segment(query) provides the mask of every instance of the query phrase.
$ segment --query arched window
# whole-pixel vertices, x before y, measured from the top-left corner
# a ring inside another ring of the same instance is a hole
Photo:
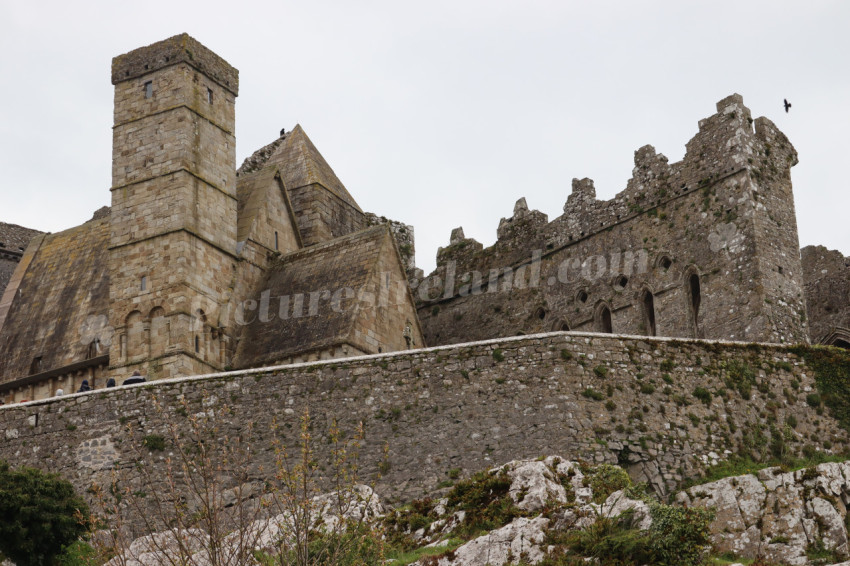
[[[611,311],[607,304],[601,303],[597,309],[595,320],[596,328],[598,332],[607,333],[613,333],[612,318]]]
[[[151,356],[155,356],[164,352],[170,343],[169,326],[165,317],[165,311],[160,307],[154,307],[149,314],[150,324],[150,330],[149,337],[150,343],[149,347]]]
[[[701,303],[701,288],[699,275],[695,271],[691,270],[686,274],[686,282],[688,302],[688,309],[691,326],[691,331],[694,337],[698,338],[701,336],[699,320],[699,315]]]
[[[644,323],[647,335],[652,336],[657,336],[654,301],[654,295],[648,290],[644,290],[641,297],[641,301],[643,312]]]
[[[128,358],[144,354],[144,324],[142,314],[138,311],[132,311],[125,320],[127,340],[126,353]]]

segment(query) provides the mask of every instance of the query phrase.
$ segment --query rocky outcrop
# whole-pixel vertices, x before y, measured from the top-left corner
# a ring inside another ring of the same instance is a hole
[[[387,512],[372,489],[358,485],[347,496],[351,503],[341,515],[337,510],[338,493],[316,496],[312,502],[312,528],[324,533],[339,533],[347,520],[372,526],[383,540],[398,540],[399,535],[427,553],[416,566],[504,566],[517,563],[538,564],[548,556],[566,556],[597,561],[599,554],[585,554],[573,543],[582,533],[631,532],[632,540],[644,539],[644,557],[653,556],[652,564],[703,564],[709,550],[707,540],[694,535],[693,524],[680,515],[698,508],[713,509],[714,518],[710,526],[711,552],[751,559],[760,558],[763,564],[795,566],[811,564],[849,566],[850,543],[845,522],[850,498],[850,462],[824,464],[788,473],[776,467],[696,486],[676,495],[676,507],[665,506],[631,485],[622,469],[608,465],[596,466],[550,457],[536,460],[515,460],[464,480],[440,500],[422,499],[403,509]],[[223,556],[240,564],[253,564],[256,551],[272,556],[293,546],[291,515],[284,513],[266,520],[252,522],[245,530],[228,534],[217,548],[218,559],[211,558],[212,537],[199,529],[171,530],[139,538],[108,565],[157,566],[175,561],[198,566],[218,564]],[[670,545],[653,545],[657,539],[679,540],[683,532],[692,539],[683,547],[691,554],[670,557]],[[487,532],[479,536],[482,512],[486,515]]]
[[[811,468],[784,473],[780,468],[766,468],[753,475],[736,476],[691,488],[676,497],[677,502],[684,505],[715,508],[716,516],[712,526],[714,548],[718,553],[729,552],[739,556],[753,558],[758,556],[788,565],[809,564],[809,554],[818,553],[841,559],[850,557],[847,528],[847,506],[850,501],[850,462],[821,464]]]

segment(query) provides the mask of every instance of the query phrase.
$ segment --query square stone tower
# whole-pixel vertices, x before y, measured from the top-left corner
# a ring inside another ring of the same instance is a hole
[[[227,337],[218,320],[233,284],[236,259],[237,208],[235,166],[235,99],[238,94],[238,70],[185,33],[112,59],[112,82],[115,87],[113,140],[111,232],[109,251],[110,295],[110,323],[116,330],[110,353],[111,373],[119,379],[137,369],[150,379],[197,374],[224,369]]]

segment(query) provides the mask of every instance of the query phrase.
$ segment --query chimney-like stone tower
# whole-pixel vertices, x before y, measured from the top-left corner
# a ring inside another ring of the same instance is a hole
[[[112,59],[112,82],[115,88],[113,143],[111,233],[109,252],[110,294],[110,323],[117,330],[110,352],[111,373],[119,380],[138,369],[150,379],[198,374],[225,368],[226,335],[218,320],[233,282],[236,244],[237,210],[235,174],[235,99],[238,93],[238,71],[190,36],[182,34]]]

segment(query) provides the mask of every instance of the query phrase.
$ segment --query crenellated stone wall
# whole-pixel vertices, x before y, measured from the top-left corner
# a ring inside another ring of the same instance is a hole
[[[609,201],[599,201],[591,179],[574,180],[562,215],[550,222],[545,214],[528,208],[524,198],[517,202],[512,217],[500,220],[497,243],[487,248],[455,229],[448,247],[438,250],[436,271],[418,284],[419,313],[429,344],[442,344],[561,329],[780,343],[806,342],[808,338],[796,226],[789,170],[797,161],[796,152],[784,135],[765,117],[753,121],[739,94],[717,102],[717,113],[701,121],[697,135],[688,142],[685,159],[672,165],[649,145],[636,150],[633,176],[624,190]]]
[[[786,455],[814,449],[838,452],[848,448],[848,435],[824,409],[810,405],[806,398],[816,392],[814,372],[795,347],[648,338],[581,333],[547,334],[380,355],[179,379],[104,390],[0,408],[0,458],[57,472],[72,481],[82,494],[94,482],[108,481],[113,471],[131,481],[135,472],[131,459],[134,438],[166,434],[166,421],[185,422],[184,398],[190,413],[227,405],[236,416],[218,424],[221,439],[234,438],[253,423],[252,464],[271,469],[273,422],[291,447],[296,441],[300,414],[309,407],[312,417],[312,436],[319,461],[326,457],[329,423],[336,418],[343,431],[353,432],[361,421],[366,429],[361,461],[365,477],[374,479],[380,465],[379,491],[395,502],[434,491],[457,468],[464,475],[511,459],[556,453],[597,462],[619,463],[659,493],[669,493],[683,480],[736,452],[763,458],[779,447]],[[170,416],[165,420],[155,408],[154,398],[164,404]]]

